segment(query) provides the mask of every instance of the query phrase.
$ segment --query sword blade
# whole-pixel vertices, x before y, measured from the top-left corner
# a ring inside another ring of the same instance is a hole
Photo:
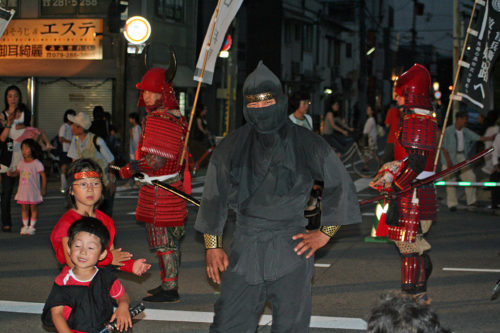
[[[176,188],[170,185],[160,181],[156,180],[152,180],[151,182],[152,184],[172,193],[176,195],[193,204],[198,207],[200,206],[200,202],[198,200],[184,192],[179,190]]]

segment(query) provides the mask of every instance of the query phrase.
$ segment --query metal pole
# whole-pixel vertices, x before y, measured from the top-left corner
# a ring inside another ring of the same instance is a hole
[[[365,0],[360,0],[359,12],[359,53],[360,66],[359,87],[360,87],[359,91],[358,102],[359,110],[356,110],[359,112],[358,117],[358,124],[356,124],[356,129],[362,128],[366,118],[366,107],[367,103],[366,99],[367,87],[367,75],[366,52],[366,36],[365,13]]]
[[[195,97],[192,108],[189,121],[183,149],[180,161],[179,162],[180,165],[183,165],[189,139],[192,124],[198,100],[200,90],[203,79],[205,67],[208,56],[209,49],[211,44],[213,34],[216,23],[219,10],[220,0],[218,0],[217,5],[215,11],[215,17],[208,42],[206,47],[204,59],[197,87]]]
[[[446,125],[448,120],[449,114],[453,101],[460,71],[460,63],[462,62],[469,34],[469,31],[471,26],[475,11],[477,2],[474,2],[474,4],[469,22],[467,31],[465,37],[461,53],[460,58],[456,63],[457,69],[456,69],[454,81],[452,91],[449,98],[449,101],[445,117],[441,134],[436,152],[434,163],[434,170],[438,169],[437,168],[437,164],[439,159],[442,143],[446,129]],[[454,1],[457,2],[457,0]]]

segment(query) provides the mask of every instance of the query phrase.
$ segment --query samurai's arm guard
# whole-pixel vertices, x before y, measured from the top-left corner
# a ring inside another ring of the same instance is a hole
[[[130,163],[129,163],[120,169],[119,174],[122,179],[126,179],[130,178],[135,174],[139,172],[137,168],[137,164],[132,162]]]
[[[223,236],[218,236],[205,233],[204,234],[204,239],[205,247],[206,249],[210,249],[223,248],[222,237]]]
[[[119,172],[122,179],[127,179],[139,173],[143,172],[147,173],[147,172],[149,168],[145,159],[142,159],[138,161],[133,161],[129,163],[125,166],[121,168]]]
[[[123,262],[122,261],[123,265],[124,266],[120,266],[119,269],[121,271],[127,272],[129,273],[133,273],[133,266],[135,262],[135,260],[134,259],[130,259]]]
[[[331,238],[335,235],[340,228],[342,226],[321,226],[319,230],[323,233]]]
[[[405,190],[411,187],[411,184],[414,180],[425,168],[429,153],[428,151],[416,149],[408,149],[408,158],[405,163],[405,167],[403,171],[399,174],[393,183],[393,189],[396,191],[400,191]]]

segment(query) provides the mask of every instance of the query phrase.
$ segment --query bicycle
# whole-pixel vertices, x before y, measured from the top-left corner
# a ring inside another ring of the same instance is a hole
[[[356,174],[363,178],[367,178],[374,177],[377,173],[381,165],[381,161],[377,154],[376,148],[371,147],[367,145],[359,146],[357,142],[354,142],[350,148],[340,158],[347,170],[352,167],[352,168]]]
[[[193,159],[193,155],[190,153],[188,157],[189,167],[191,170],[193,175],[195,175],[202,165],[202,164],[211,154],[215,148],[217,141],[215,136],[209,136],[208,139],[209,144],[210,142],[210,146],[208,149],[204,150],[203,154],[196,160]]]

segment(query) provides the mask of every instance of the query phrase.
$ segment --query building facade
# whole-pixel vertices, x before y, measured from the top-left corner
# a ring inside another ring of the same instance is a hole
[[[193,89],[192,76],[194,68],[197,41],[196,37],[198,5],[198,0],[121,1],[113,0],[60,1],[14,0],[0,0],[0,7],[16,9],[16,13],[0,42],[0,90],[3,94],[7,85],[16,84],[23,93],[23,102],[29,106],[34,115],[34,124],[45,131],[51,138],[56,135],[66,109],[70,108],[91,114],[94,106],[101,105],[112,114],[112,121],[124,138],[123,142],[128,142],[128,114],[137,110],[137,92],[135,85],[146,71],[146,66],[167,66],[171,46],[177,54],[178,70],[174,83],[178,90],[182,108],[187,110],[192,102]],[[147,18],[151,25],[151,34],[147,56],[127,53],[127,44],[120,30],[126,18],[137,15]]]

